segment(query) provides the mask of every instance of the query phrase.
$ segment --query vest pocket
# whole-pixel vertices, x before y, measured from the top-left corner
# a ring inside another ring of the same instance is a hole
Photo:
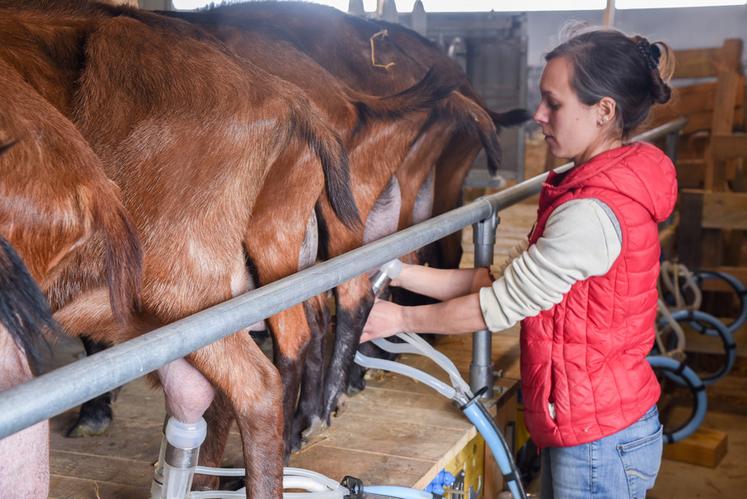
[[[616,446],[625,471],[630,497],[635,499],[645,497],[646,491],[653,487],[661,462],[663,446],[662,434],[664,427],[660,424],[654,433]]]

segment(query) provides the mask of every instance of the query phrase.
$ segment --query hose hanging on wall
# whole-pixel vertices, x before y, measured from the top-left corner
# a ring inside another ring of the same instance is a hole
[[[702,381],[705,385],[709,385],[722,378],[728,374],[733,367],[736,360],[736,346],[732,335],[723,323],[718,319],[709,314],[699,311],[680,310],[672,312],[671,316],[676,322],[700,323],[700,333],[705,334],[705,331],[714,331],[716,336],[720,337],[723,344],[726,361],[722,367],[714,373],[703,377]],[[680,384],[683,384],[678,377],[667,376]],[[659,319],[659,326],[662,327],[667,324],[665,320]]]
[[[734,276],[730,274],[722,272],[704,271],[696,271],[695,277],[701,290],[703,281],[712,280],[720,280],[724,281],[732,288],[739,299],[740,303],[740,310],[738,315],[732,322],[725,325],[729,333],[733,336],[735,332],[747,322],[747,290],[742,282]],[[690,323],[694,329],[699,332],[711,336],[715,336],[719,334],[714,328],[705,328],[697,322]]]
[[[646,357],[650,364],[655,370],[663,371],[668,377],[672,377],[681,384],[687,386],[693,394],[694,405],[689,419],[682,425],[674,430],[664,432],[663,437],[665,443],[671,443],[679,441],[689,436],[696,431],[698,427],[702,424],[707,408],[707,398],[705,390],[705,385],[694,371],[683,363],[668,357],[658,355]]]

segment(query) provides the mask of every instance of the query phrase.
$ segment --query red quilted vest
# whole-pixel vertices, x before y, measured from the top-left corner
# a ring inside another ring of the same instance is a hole
[[[660,249],[657,224],[670,215],[677,197],[675,169],[666,155],[655,147],[642,142],[607,151],[563,175],[550,174],[540,195],[537,223],[528,242],[533,245],[542,234],[549,215],[561,204],[574,199],[596,198],[614,210],[622,235],[621,253],[607,274],[576,282],[560,303],[521,323],[521,373],[526,425],[533,439],[540,448],[573,446],[597,440],[625,428],[640,418],[659,398],[660,388],[653,372],[645,358],[653,344],[657,297],[656,281],[658,276]]]

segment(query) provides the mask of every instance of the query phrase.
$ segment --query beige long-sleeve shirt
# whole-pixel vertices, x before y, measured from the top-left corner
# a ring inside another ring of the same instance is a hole
[[[535,243],[512,260],[507,266],[502,276],[490,286],[480,290],[480,305],[487,327],[494,332],[508,328],[524,318],[534,316],[560,302],[575,282],[594,276],[605,275],[610,269],[621,252],[621,234],[618,221],[610,208],[598,199],[581,199],[567,202],[558,207],[549,217],[542,235]]]

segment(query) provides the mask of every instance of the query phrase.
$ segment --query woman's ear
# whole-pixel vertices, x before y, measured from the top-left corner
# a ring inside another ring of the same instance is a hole
[[[615,100],[610,97],[603,97],[597,104],[597,125],[601,127],[615,120],[617,111]]]

